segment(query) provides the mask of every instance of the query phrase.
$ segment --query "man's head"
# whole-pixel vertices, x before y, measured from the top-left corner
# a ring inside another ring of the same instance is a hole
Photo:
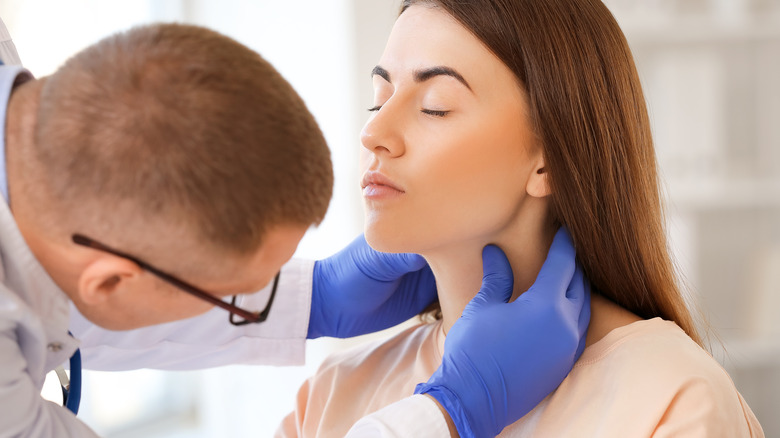
[[[34,122],[16,160],[8,159],[13,212],[26,239],[38,258],[85,315],[102,325],[123,329],[156,321],[140,319],[116,325],[101,308],[124,290],[130,300],[157,288],[168,289],[142,271],[132,277],[133,263],[72,244],[70,236],[79,232],[151,263],[219,295],[250,292],[266,284],[291,255],[308,226],[322,221],[332,192],[332,168],[325,139],[301,99],[274,68],[253,51],[218,33],[194,26],[167,24],[136,28],[107,38],[72,57],[53,75],[22,90],[33,97]],[[168,311],[164,304],[159,315],[188,316]],[[156,295],[165,294],[187,295],[159,290]]]

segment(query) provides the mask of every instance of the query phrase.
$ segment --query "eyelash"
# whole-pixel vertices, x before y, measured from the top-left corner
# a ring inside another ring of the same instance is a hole
[[[421,112],[425,114],[430,115],[437,117],[443,117],[447,115],[450,111],[438,110],[422,109]],[[382,106],[375,106],[367,109],[370,112],[375,112],[380,110]]]
[[[421,112],[425,114],[431,115],[437,117],[442,117],[446,116],[449,112],[450,111],[438,110],[422,109]]]

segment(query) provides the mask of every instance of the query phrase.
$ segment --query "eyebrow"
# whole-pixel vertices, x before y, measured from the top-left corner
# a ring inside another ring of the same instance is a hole
[[[381,77],[387,81],[387,82],[391,82],[390,75],[385,69],[378,65],[372,69],[371,73],[371,77],[377,75]]]
[[[454,78],[463,84],[468,89],[473,92],[473,91],[467,81],[455,70],[446,66],[436,66],[425,69],[414,71],[414,80],[417,82],[423,82],[437,76],[449,76]],[[377,65],[372,69],[371,76],[377,75],[389,82],[391,82],[390,75],[385,69]]]

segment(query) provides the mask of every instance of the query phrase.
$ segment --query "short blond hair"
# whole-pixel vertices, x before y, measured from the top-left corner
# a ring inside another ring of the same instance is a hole
[[[177,24],[159,24],[139,27],[108,37],[72,57],[46,81],[41,92],[33,155],[47,204],[71,227],[111,229],[127,228],[140,217],[170,220],[189,228],[212,247],[243,255],[257,248],[269,227],[285,224],[308,226],[322,221],[332,194],[333,176],[329,149],[312,115],[287,81],[260,55],[226,36],[201,27]],[[131,219],[118,214],[113,205],[128,205],[139,214]]]

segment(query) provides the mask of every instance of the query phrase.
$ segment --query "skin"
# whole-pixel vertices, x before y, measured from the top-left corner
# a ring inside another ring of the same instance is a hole
[[[403,13],[396,22],[384,52],[373,75],[375,98],[372,115],[361,133],[366,238],[373,247],[383,251],[420,253],[426,258],[435,275],[442,309],[443,327],[445,334],[480,288],[482,277],[482,248],[488,244],[496,244],[504,250],[512,266],[515,281],[512,300],[531,286],[543,263],[556,230],[549,219],[547,198],[550,193],[542,150],[532,131],[526,96],[512,72],[471,33],[445,12],[426,6],[413,6]],[[640,319],[601,297],[593,296],[591,324],[586,342],[589,346],[615,328]]]
[[[161,280],[129,260],[100,251],[72,244],[70,234],[90,230],[53,230],[35,220],[42,206],[31,205],[21,188],[35,179],[23,174],[22,149],[30,146],[33,136],[38,98],[44,80],[30,81],[16,88],[9,101],[6,138],[6,156],[11,210],[20,231],[33,254],[54,281],[85,317],[97,325],[113,330],[127,330],[192,317],[209,311],[213,306]],[[270,228],[259,249],[247,255],[217,254],[205,251],[197,238],[175,224],[156,223],[136,238],[148,240],[148,253],[133,254],[158,268],[218,297],[255,292],[267,285],[293,254],[308,227],[297,225],[284,225]],[[111,236],[99,236],[110,246]]]
[[[441,300],[445,330],[449,329],[481,285],[481,250],[488,243],[498,244],[507,253],[515,273],[515,297],[530,286],[543,262],[555,231],[546,221],[548,187],[541,148],[537,145],[529,123],[525,96],[511,71],[464,28],[447,14],[433,8],[412,7],[398,18],[378,65],[388,74],[373,74],[376,111],[363,129],[361,139],[365,152],[362,162],[365,170],[382,172],[403,192],[393,196],[371,196],[371,187],[364,191],[366,219],[366,238],[371,245],[382,251],[415,252],[424,255],[435,274]],[[445,66],[464,80],[443,73],[420,81],[419,72]]]

